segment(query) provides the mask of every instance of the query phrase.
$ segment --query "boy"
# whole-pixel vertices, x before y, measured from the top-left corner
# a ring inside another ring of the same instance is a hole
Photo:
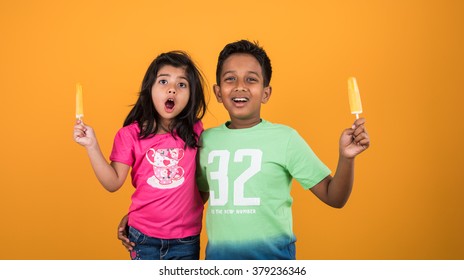
[[[317,157],[296,131],[289,127],[268,122],[260,117],[261,104],[268,103],[272,90],[270,83],[272,72],[271,62],[265,51],[257,44],[243,40],[226,45],[219,55],[216,73],[217,84],[213,88],[218,102],[222,103],[230,115],[230,121],[220,126],[206,130],[201,137],[197,183],[201,192],[210,192],[208,211],[206,215],[206,225],[208,240],[205,259],[295,259],[295,237],[292,231],[292,218],[290,188],[293,177],[306,189],[310,189],[322,202],[339,209],[344,206],[350,195],[354,176],[354,158],[370,146],[369,137],[364,127],[365,119],[357,119],[352,128],[345,129],[340,137],[339,160],[335,176],[331,176],[330,171]],[[125,242],[120,230],[119,238]]]
[[[272,69],[270,60],[264,50],[256,44],[244,40],[227,45],[219,55],[214,92],[218,101],[223,104],[230,116],[230,121],[223,125],[205,131],[202,136],[197,182],[201,191],[209,191],[210,195],[206,221],[208,240],[206,259],[295,259],[295,239],[292,229],[292,221],[290,188],[293,177],[305,188],[310,189],[320,199],[330,206],[340,208],[344,206],[350,194],[353,180],[354,157],[366,149],[370,142],[364,127],[364,120],[360,119],[355,122],[355,127],[344,131],[340,140],[340,156],[337,171],[332,179],[330,171],[315,155],[296,131],[286,126],[269,123],[260,117],[261,104],[268,102],[272,91],[270,84]]]

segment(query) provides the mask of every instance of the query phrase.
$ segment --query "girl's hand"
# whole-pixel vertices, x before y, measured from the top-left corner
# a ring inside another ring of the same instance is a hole
[[[352,128],[346,129],[343,132],[340,139],[340,154],[344,157],[352,159],[353,158],[365,150],[370,146],[370,139],[365,127],[365,118],[359,118],[353,124]]]
[[[92,128],[92,127],[86,125],[80,120],[76,120],[76,125],[74,126],[73,139],[79,144],[85,147],[90,147],[96,144],[97,142],[95,134]]]

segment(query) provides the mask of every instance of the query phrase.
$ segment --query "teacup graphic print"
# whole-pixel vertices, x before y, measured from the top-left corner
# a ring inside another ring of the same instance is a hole
[[[146,152],[146,157],[149,163],[153,165],[153,169],[154,175],[147,179],[147,183],[151,186],[155,188],[165,189],[174,188],[180,186],[184,181],[184,169],[178,165],[179,161],[183,158],[184,154],[184,150],[180,148],[156,149],[151,148]]]

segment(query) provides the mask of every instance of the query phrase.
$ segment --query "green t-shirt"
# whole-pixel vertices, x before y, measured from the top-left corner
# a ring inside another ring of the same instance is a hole
[[[292,228],[292,199],[290,192],[292,178],[296,179],[305,189],[309,189],[329,175],[330,171],[317,157],[301,136],[292,128],[263,120],[260,124],[248,129],[229,129],[226,124],[206,130],[202,135],[197,182],[201,191],[209,191],[210,195],[206,218],[206,226],[208,237],[208,244],[206,254],[206,259],[295,259],[294,245],[295,239]]]

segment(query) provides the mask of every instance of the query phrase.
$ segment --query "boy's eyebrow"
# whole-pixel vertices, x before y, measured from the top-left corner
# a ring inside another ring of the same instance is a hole
[[[225,76],[225,75],[230,73],[234,73],[237,71],[235,71],[230,70],[225,72],[221,75],[224,76]]]
[[[258,76],[260,76],[259,72],[251,71],[247,72],[250,73],[254,74]]]
[[[224,76],[225,76],[225,75],[230,73],[234,74],[238,71],[232,70],[230,70],[225,72],[221,75]],[[259,74],[259,72],[253,71],[249,71],[246,73],[250,74],[249,73],[253,74],[257,76],[261,76]]]

